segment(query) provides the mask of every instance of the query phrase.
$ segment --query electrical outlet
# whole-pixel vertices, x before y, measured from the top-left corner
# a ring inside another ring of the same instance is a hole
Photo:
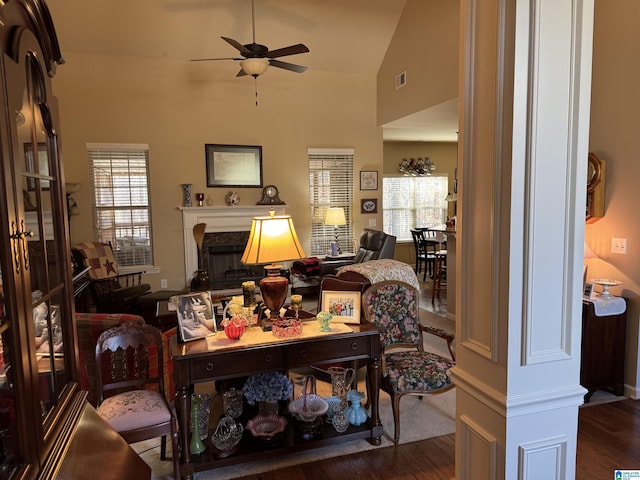
[[[617,254],[628,255],[628,238],[622,238],[612,237],[611,249],[611,253]]]
[[[161,287],[162,289],[166,289],[168,288],[168,284],[167,279],[161,279],[160,284],[161,282]]]

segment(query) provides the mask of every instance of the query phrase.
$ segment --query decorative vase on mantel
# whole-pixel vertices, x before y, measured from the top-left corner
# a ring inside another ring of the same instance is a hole
[[[192,196],[191,192],[192,184],[182,184],[183,194],[183,206],[186,207],[192,207]]]

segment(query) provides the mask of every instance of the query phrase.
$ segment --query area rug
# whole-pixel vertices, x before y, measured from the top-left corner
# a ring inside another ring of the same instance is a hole
[[[296,453],[280,458],[278,457],[219,468],[209,471],[196,473],[195,480],[224,480],[271,471],[290,466],[363,451],[394,446],[393,437],[394,427],[390,399],[386,393],[380,391],[379,413],[384,430],[381,446],[374,446],[365,440],[358,440]],[[404,397],[401,401],[401,428],[400,443],[403,444],[454,433],[455,429],[455,388],[444,393],[420,398],[412,396]],[[159,461],[159,440],[134,444],[134,448],[151,467],[153,480],[166,480],[173,479],[171,461]],[[446,342],[430,335],[425,335],[425,349],[448,357]],[[421,311],[421,319],[423,323],[436,324],[447,329],[454,327],[451,321],[426,312]],[[324,390],[331,386],[318,380],[318,393],[322,395],[327,394]],[[363,371],[361,371],[358,389],[365,392]]]

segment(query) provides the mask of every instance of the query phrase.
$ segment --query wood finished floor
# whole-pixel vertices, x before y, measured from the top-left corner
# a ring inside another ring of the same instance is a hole
[[[275,471],[244,477],[245,480],[314,480],[363,478],[369,480],[402,480],[406,479],[423,480],[450,480],[455,478],[455,434],[398,446],[366,451],[359,455],[349,455],[291,467]],[[580,408],[576,474],[576,480],[614,479],[614,469],[640,470],[640,402],[629,399],[614,402]]]
[[[351,455],[324,460],[242,478],[246,480],[312,480],[364,478],[374,480],[380,479],[389,480],[450,480],[455,478],[455,434],[402,445],[364,452],[359,455]],[[579,409],[579,419],[576,468],[576,480],[613,479],[615,469],[640,470],[640,402],[629,399],[583,407]],[[421,308],[446,316],[446,297],[432,305],[430,283],[421,281]]]

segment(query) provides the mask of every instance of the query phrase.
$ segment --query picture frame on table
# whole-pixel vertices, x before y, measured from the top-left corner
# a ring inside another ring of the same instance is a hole
[[[207,291],[175,296],[174,302],[177,312],[179,338],[182,342],[186,342],[207,337],[208,335],[216,333],[217,329],[213,304],[210,293]]]
[[[360,190],[378,190],[378,170],[369,171],[371,170],[366,170],[360,171]]]
[[[583,297],[584,298],[590,300],[591,300],[595,297],[594,284],[592,283],[586,282],[584,286]]]
[[[205,144],[205,152],[207,187],[263,187],[262,158],[262,146],[255,146],[212,144]]]
[[[357,291],[335,291],[327,290],[322,292],[321,305],[322,311],[330,312],[333,316],[331,321],[335,323],[356,324],[360,324],[360,308],[361,292]]]

